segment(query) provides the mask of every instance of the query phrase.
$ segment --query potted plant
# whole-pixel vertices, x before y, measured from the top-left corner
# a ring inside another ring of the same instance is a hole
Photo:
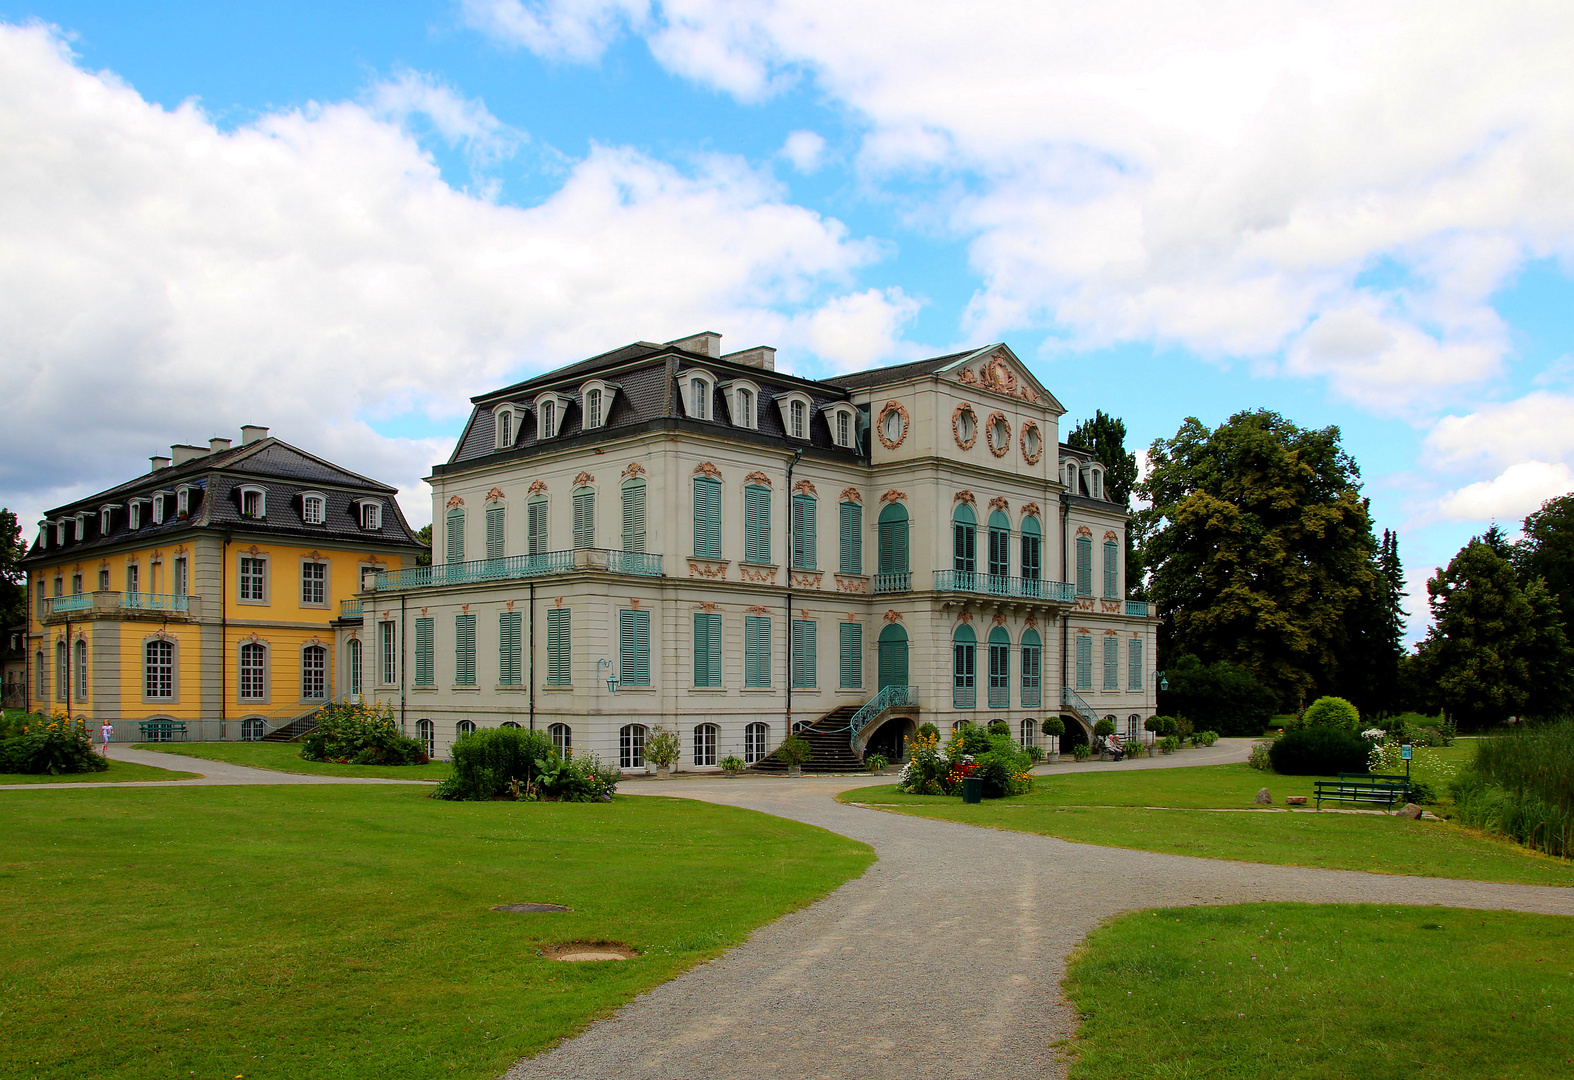
[[[1086,742],[1076,742],[1073,747],[1073,755],[1076,761],[1081,762],[1085,762],[1090,758],[1091,754],[1090,748]]]
[[[741,775],[746,769],[746,763],[740,758],[735,755],[728,755],[720,760],[719,764],[725,777],[735,778]]]
[[[669,778],[672,767],[680,760],[681,743],[677,732],[658,725],[652,729],[645,745],[645,756],[656,765],[656,774],[659,779]]]
[[[801,736],[793,735],[784,740],[774,755],[787,764],[789,776],[802,776],[802,764],[812,757],[812,747],[808,741]]]
[[[1163,754],[1168,755],[1173,753],[1180,747],[1180,739],[1175,735],[1167,735],[1157,743]]]
[[[888,759],[878,752],[865,756],[864,763],[866,768],[870,775],[882,775],[889,764]]]
[[[1101,740],[1100,761],[1112,761],[1112,755],[1108,749],[1107,739],[1115,733],[1115,723],[1107,717],[1096,721],[1094,728],[1094,736]]]
[[[1051,716],[1044,719],[1041,725],[1041,732],[1052,740],[1051,745],[1046,751],[1044,761],[1049,764],[1054,764],[1058,762],[1059,754],[1059,741],[1065,730],[1064,722],[1058,717]]]

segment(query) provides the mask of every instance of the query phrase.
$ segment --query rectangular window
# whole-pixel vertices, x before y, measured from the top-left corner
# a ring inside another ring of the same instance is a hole
[[[240,686],[239,695],[241,700],[262,700],[266,697],[265,678],[265,647],[259,644],[246,644],[240,648]]]
[[[145,645],[145,698],[171,700],[174,696],[174,644],[167,640],[151,640]]]
[[[139,592],[139,566],[136,564],[129,564],[126,569],[126,587],[125,592],[135,594]]]
[[[98,591],[108,591],[110,588],[110,572],[107,568],[99,569],[98,576]]]
[[[1118,672],[1119,638],[1114,636],[1105,636],[1103,646],[1103,690],[1119,690]]]
[[[264,514],[264,499],[262,491],[252,490],[242,490],[242,516],[249,518],[262,518]]]
[[[327,564],[318,562],[306,562],[301,564],[301,603],[309,605],[322,605],[326,603]]]
[[[792,685],[796,688],[814,688],[817,684],[816,660],[817,656],[817,622],[808,620],[792,620],[791,632]]]
[[[398,680],[398,662],[396,624],[390,621],[379,622],[380,648],[380,682],[384,685],[395,685]]]
[[[1128,649],[1128,690],[1143,690],[1144,684],[1143,639],[1134,637],[1130,639]]]
[[[637,553],[644,553],[646,548],[646,484],[642,481],[633,481],[625,484],[622,490],[622,544],[624,552]]]
[[[717,729],[715,725],[704,724],[695,727],[694,734],[693,762],[695,766],[714,766],[716,762],[716,741]]]
[[[458,507],[448,511],[446,519],[446,532],[445,561],[449,563],[463,562],[465,558],[465,512]]]
[[[37,582],[36,597],[36,616],[41,619],[45,614],[47,594],[46,583],[41,580]],[[105,584],[107,588],[107,582]]]
[[[1093,689],[1092,678],[1092,637],[1087,634],[1079,634],[1076,639],[1076,669],[1075,674],[1077,690],[1089,690]]]
[[[721,539],[721,483],[707,478],[696,478],[693,483],[694,555],[699,558],[720,559],[722,550]]]
[[[348,687],[349,693],[357,695],[362,694],[364,690],[363,665],[363,642],[358,638],[351,638],[347,643],[347,651]]]
[[[57,701],[65,701],[69,690],[68,652],[66,643],[60,640],[56,645],[56,683],[55,692]]]
[[[1024,708],[1037,707],[1041,704],[1042,666],[1042,647],[1038,645],[1024,644],[1021,649],[1021,703]]]
[[[693,617],[693,667],[695,687],[718,687],[722,686],[721,667],[721,615],[712,613],[696,612]]]
[[[487,507],[485,518],[485,557],[489,560],[504,558],[506,537],[505,532],[505,506],[494,504]]]
[[[1090,537],[1083,536],[1076,539],[1076,587],[1077,595],[1084,596],[1092,596],[1092,541]]]
[[[187,596],[189,589],[189,563],[185,557],[178,557],[173,561],[174,577],[173,586],[175,595]]]
[[[242,556],[239,562],[239,598],[244,601],[265,601],[265,583],[266,559]]]
[[[792,497],[792,536],[793,540],[792,563],[794,569],[815,570],[817,565],[817,500],[807,495],[802,494]]]
[[[499,684],[507,686],[522,686],[522,613],[505,611],[499,614]]]
[[[1037,581],[1040,577],[1041,571],[1041,537],[1037,535],[1030,535],[1024,534],[1021,538],[1021,575],[1024,579]]]
[[[862,508],[858,503],[842,502],[839,508],[840,571],[844,573],[862,574],[861,539],[861,518]]]
[[[435,684],[435,620],[429,616],[415,619],[415,664],[414,681],[416,686],[430,686]]]
[[[72,595],[80,595],[83,591],[83,575],[79,572],[73,574],[72,579]]]
[[[587,549],[594,548],[594,491],[585,490],[573,493],[573,546],[577,549]]]
[[[1118,543],[1114,541],[1106,541],[1103,546],[1104,563],[1103,567],[1104,589],[1104,597],[1112,599],[1118,598],[1119,560],[1120,556]]]
[[[1004,577],[1009,576],[1009,557],[1010,533],[1007,529],[990,528],[988,534],[988,572],[990,576]]]
[[[768,687],[772,685],[771,638],[771,619],[766,616],[746,616],[744,620],[745,636],[745,687]]]
[[[548,502],[544,499],[538,498],[527,504],[527,552],[531,555],[543,554],[550,550],[548,542]]]
[[[970,521],[954,521],[953,526],[953,568],[956,572],[970,574],[976,572],[976,525]]]
[[[563,608],[548,609],[547,618],[547,684],[553,686],[572,686],[572,672],[571,609]]]
[[[302,651],[302,699],[319,699],[326,696],[326,687],[327,649],[321,646],[309,646]]]
[[[839,624],[839,686],[844,689],[858,689],[862,687],[862,624],[854,622],[844,622]]]
[[[771,562],[770,551],[770,490],[762,486],[752,485],[745,488],[745,518],[744,522],[745,538],[745,549],[744,562],[767,564]]]
[[[458,686],[476,686],[476,615],[464,614],[455,616],[455,674],[454,683]]]
[[[650,645],[649,632],[650,616],[648,611],[638,610],[622,610],[620,614],[620,685],[624,687],[646,687],[650,685]]]

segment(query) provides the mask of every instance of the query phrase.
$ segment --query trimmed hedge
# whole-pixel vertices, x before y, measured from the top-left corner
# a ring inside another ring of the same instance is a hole
[[[1271,745],[1269,755],[1274,771],[1284,775],[1332,775],[1342,772],[1367,773],[1370,743],[1355,732],[1341,727],[1304,726],[1288,731]]]

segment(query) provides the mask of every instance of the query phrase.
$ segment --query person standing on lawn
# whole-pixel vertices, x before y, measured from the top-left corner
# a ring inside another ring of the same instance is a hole
[[[101,754],[107,758],[107,750],[109,742],[111,741],[114,733],[114,728],[112,723],[107,721],[101,725]]]

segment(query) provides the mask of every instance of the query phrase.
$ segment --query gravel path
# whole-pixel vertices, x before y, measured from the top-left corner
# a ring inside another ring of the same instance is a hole
[[[112,788],[256,785],[333,784],[369,785],[388,784],[420,784],[424,781],[375,778],[351,778],[287,773],[180,755],[134,749],[127,745],[110,743],[108,756],[114,760],[136,763],[168,770],[199,773],[198,778],[181,780],[0,785],[0,791],[81,789],[86,788]]]
[[[714,1080],[718,1078],[1063,1078],[1066,1069],[1049,1044],[1071,1032],[1074,1018],[1059,989],[1068,954],[1102,918],[1139,907],[1267,901],[1433,904],[1574,915],[1574,890],[1236,863],[1092,846],[894,814],[835,803],[833,794],[856,784],[890,781],[828,779],[735,781],[679,780],[663,782],[658,793],[738,805],[817,825],[873,845],[880,859],[867,873],[818,903],[758,930],[746,943],[647,994],[553,1051],[515,1065],[508,1080],[621,1077],[631,1080]],[[1206,763],[1200,751],[1155,760],[1149,768]],[[653,783],[624,789],[655,795]]]

